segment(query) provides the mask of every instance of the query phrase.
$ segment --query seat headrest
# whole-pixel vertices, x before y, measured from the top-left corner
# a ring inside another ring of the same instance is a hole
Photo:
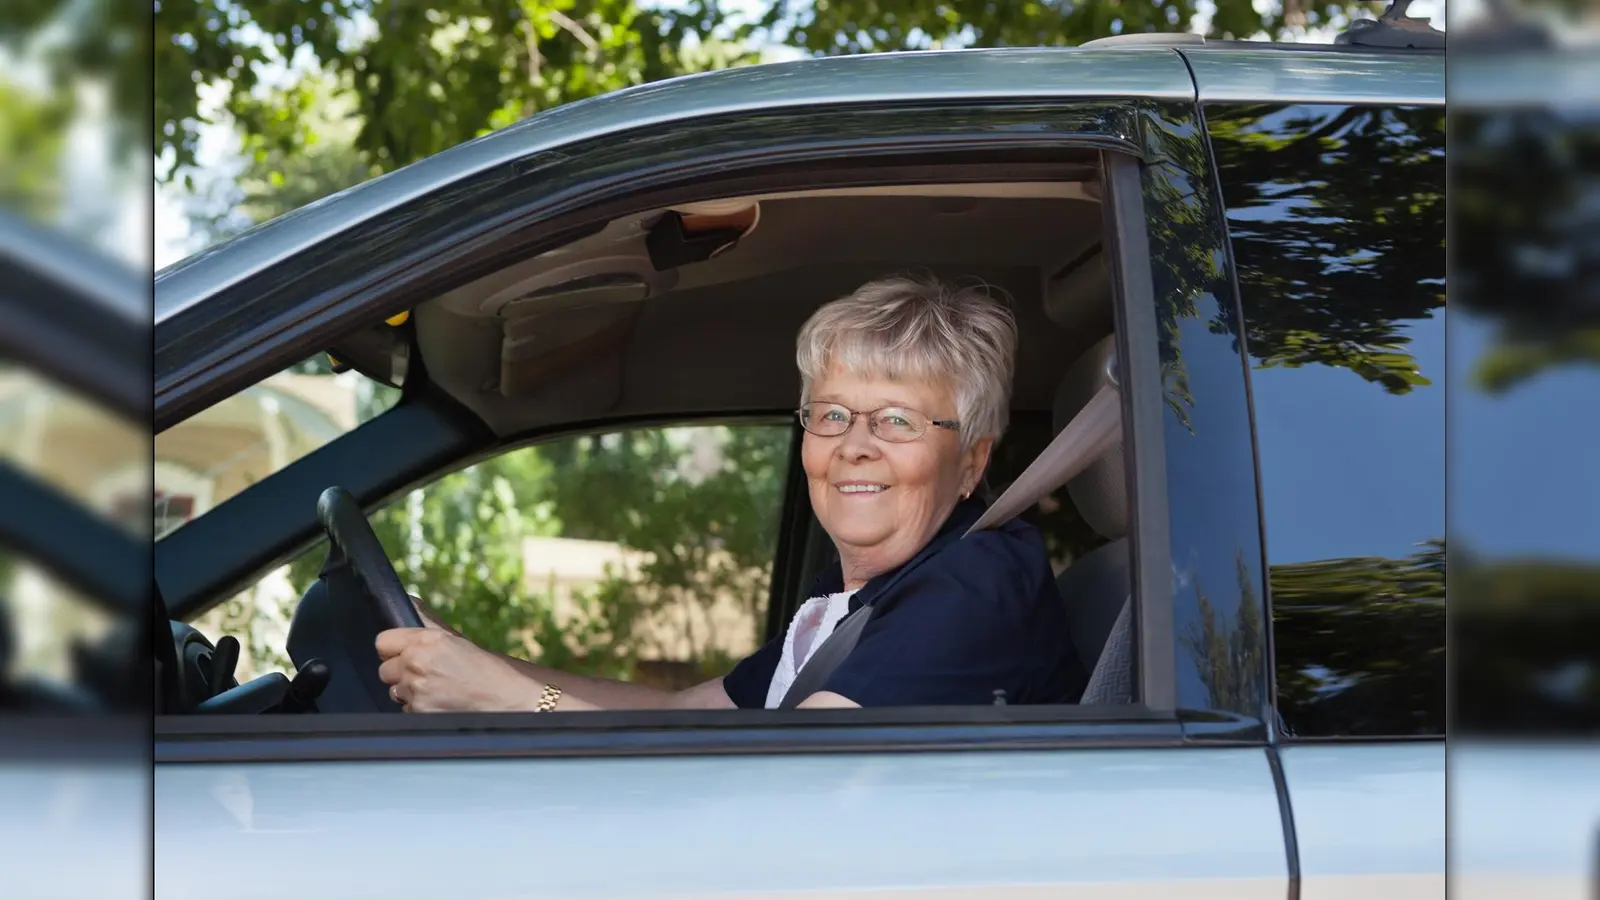
[[[1068,494],[1088,525],[1103,537],[1114,540],[1127,536],[1129,522],[1129,510],[1122,442],[1119,438],[1116,445],[1067,484]],[[1115,335],[1107,335],[1088,350],[1070,367],[1057,391],[1053,415],[1055,432],[1059,433],[1102,387],[1117,385]]]

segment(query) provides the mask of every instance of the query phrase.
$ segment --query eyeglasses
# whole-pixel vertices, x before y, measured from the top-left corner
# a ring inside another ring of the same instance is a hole
[[[919,439],[931,426],[959,431],[959,422],[951,420],[935,420],[920,412],[902,407],[887,407],[863,413],[835,403],[811,403],[800,407],[796,412],[802,427],[812,434],[824,437],[840,436],[849,431],[858,416],[865,415],[872,433],[880,439],[890,442],[907,442]]]

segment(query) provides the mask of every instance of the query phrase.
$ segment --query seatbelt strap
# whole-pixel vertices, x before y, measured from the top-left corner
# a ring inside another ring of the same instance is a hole
[[[1108,385],[1101,388],[1039,455],[988,508],[966,533],[998,527],[1038,502],[1082,472],[1116,446],[1121,434],[1121,398],[1114,386]]]
[[[855,647],[868,620],[872,614],[873,606],[864,602],[859,608],[845,616],[801,668],[779,705],[778,709],[791,709],[822,688],[828,679]]]
[[[854,649],[873,614],[874,599],[890,589],[935,553],[940,547],[957,538],[947,535],[932,542],[880,586],[873,586],[871,598],[863,598],[860,606],[841,620],[801,667],[790,687],[780,702],[778,709],[793,708],[810,696],[823,688],[829,678]]]

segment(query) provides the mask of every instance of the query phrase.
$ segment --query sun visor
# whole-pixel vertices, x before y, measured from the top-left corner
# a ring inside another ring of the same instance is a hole
[[[1048,280],[1045,292],[1044,305],[1046,314],[1052,322],[1064,328],[1097,332],[1109,330],[1112,323],[1112,287],[1102,248],[1097,245]]]

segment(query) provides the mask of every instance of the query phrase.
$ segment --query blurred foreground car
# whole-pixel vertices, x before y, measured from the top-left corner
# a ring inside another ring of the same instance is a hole
[[[0,846],[6,847],[0,896],[22,900],[62,897],[138,898],[149,876],[150,553],[148,531],[150,286],[144,276],[6,213],[0,213]],[[96,498],[106,472],[139,476],[121,485],[139,517],[118,522]]]
[[[1429,48],[1223,44],[1140,38],[1073,49],[894,54],[743,68],[646,86],[553,110],[293,213],[159,273],[156,288],[156,585],[164,619],[155,746],[156,897],[311,897],[460,898],[904,893],[945,896],[1412,897],[1444,895],[1444,54]],[[811,310],[870,278],[909,268],[986,281],[1010,294],[1022,328],[1010,431],[987,476],[995,495],[1037,461],[1061,477],[1029,510],[1052,546],[1080,648],[1112,688],[1069,707],[402,716],[385,694],[371,646],[400,585],[362,516],[430,488],[456,469],[534,444],[567,453],[710,422],[728,442],[775,440],[780,477],[742,492],[729,517],[762,517],[774,538],[754,595],[733,597],[731,656],[783,630],[827,552],[798,468],[793,337]],[[1121,398],[1121,441],[1102,458],[1054,460],[1044,450],[1099,390]],[[240,595],[253,610],[295,585],[281,566],[333,535],[281,629],[264,613],[233,627],[207,616]]]

